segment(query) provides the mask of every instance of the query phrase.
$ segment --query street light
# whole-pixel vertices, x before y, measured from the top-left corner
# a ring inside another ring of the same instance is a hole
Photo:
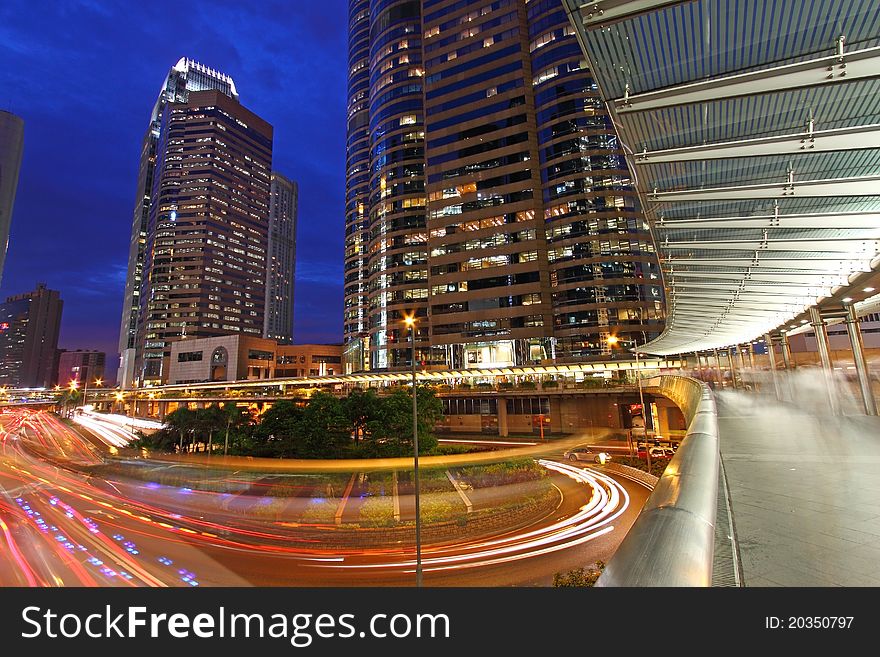
[[[649,471],[650,469],[650,457],[647,439],[647,410],[645,405],[641,380],[641,374],[638,345],[633,350],[635,355],[636,367],[636,375],[641,409],[645,443],[646,455]],[[619,338],[614,335],[610,335],[607,339],[607,343],[612,347],[619,343]]]
[[[84,386],[82,402],[81,406],[83,412],[85,411],[86,401],[86,397],[88,389],[88,377],[84,377]],[[95,386],[100,387],[103,382],[101,378],[95,378]]]
[[[415,310],[412,315],[405,316],[404,323],[410,330],[412,344],[411,349],[412,371],[413,422],[414,469],[415,511],[416,543],[416,584],[418,588],[422,586],[421,534],[420,507],[419,464],[418,429],[417,406],[416,358],[415,335]]]
[[[79,387],[79,383],[77,379],[72,379],[69,383],[69,389],[70,393],[74,393]],[[74,400],[74,405],[72,411],[68,411],[66,415],[67,417],[71,417],[76,408],[76,403]]]

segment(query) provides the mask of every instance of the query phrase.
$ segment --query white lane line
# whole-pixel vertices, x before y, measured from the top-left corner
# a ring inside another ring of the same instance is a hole
[[[393,506],[393,516],[396,521],[400,522],[400,505],[398,489],[398,480],[397,471],[393,471],[392,476],[392,484]]]
[[[357,473],[353,473],[347,485],[335,514],[335,524],[339,525],[346,505],[356,479]]]
[[[459,482],[452,474],[449,470],[446,470],[445,474],[454,487],[457,492],[466,506],[467,513],[471,513],[473,510],[472,502],[463,490]]]

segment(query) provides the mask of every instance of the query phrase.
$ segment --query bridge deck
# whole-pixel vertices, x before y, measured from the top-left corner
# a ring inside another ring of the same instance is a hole
[[[778,402],[763,396],[727,390],[717,392],[722,459],[727,475],[745,586],[880,586],[880,418],[860,416],[837,418],[813,415],[810,409]]]

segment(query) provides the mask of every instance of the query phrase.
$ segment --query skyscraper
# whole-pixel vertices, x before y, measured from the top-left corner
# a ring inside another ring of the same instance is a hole
[[[277,172],[272,172],[271,178],[268,239],[266,271],[266,307],[263,332],[263,337],[275,340],[280,344],[293,344],[293,323],[298,189],[297,184]]]
[[[0,280],[2,280],[14,204],[23,152],[24,121],[19,117],[6,111],[0,110]]]
[[[47,289],[44,283],[40,283],[35,291],[10,297],[0,307],[0,385],[22,388],[47,387],[51,385],[56,375],[56,355],[63,304],[58,291]]]
[[[143,270],[156,161],[156,151],[166,107],[169,103],[186,102],[190,92],[215,89],[237,100],[238,95],[233,80],[226,75],[186,58],[181,58],[169,71],[152,111],[142,146],[131,235],[128,268],[121,321],[119,344],[120,358],[119,380],[123,387],[130,387],[135,377],[136,338],[138,329],[141,289],[144,281]]]
[[[346,217],[345,357],[347,370],[409,367],[409,342],[400,319],[414,311],[418,320],[417,359],[427,366],[486,367],[621,356],[662,329],[663,309],[659,268],[647,224],[641,216],[621,148],[559,0],[399,0],[380,4],[351,0],[349,18],[349,98]],[[612,334],[624,349],[608,344]]]
[[[135,330],[133,345],[123,359],[122,383],[129,386],[134,379],[146,384],[162,383],[167,376],[172,341],[193,337],[207,337],[235,333],[262,334],[264,321],[270,185],[273,127],[240,104],[231,78],[184,58],[175,66],[158,101],[145,143],[138,188],[145,193],[135,211],[129,266],[131,276],[123,316],[123,331]],[[130,303],[137,303],[137,317],[132,321]],[[126,357],[135,359],[133,368],[127,366]]]

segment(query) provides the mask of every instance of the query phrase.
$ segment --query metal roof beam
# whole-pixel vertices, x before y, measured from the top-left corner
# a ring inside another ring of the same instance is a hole
[[[695,230],[712,230],[724,228],[808,229],[812,228],[849,229],[876,228],[880,226],[880,213],[866,212],[831,212],[829,213],[794,214],[774,214],[743,217],[695,217],[684,219],[661,219],[654,224],[655,229],[663,230],[688,229]]]
[[[841,253],[854,254],[859,253],[868,254],[868,258],[878,252],[879,243],[876,238],[880,230],[879,226],[872,231],[873,235],[849,238],[838,238],[814,239],[804,238],[794,239],[742,240],[733,239],[729,240],[688,241],[684,242],[663,242],[659,245],[662,250],[691,250],[695,249],[710,250],[742,250],[762,252],[771,251],[792,251]]]
[[[809,295],[805,289],[802,293],[779,291],[739,291],[739,295],[736,290],[720,290],[708,292],[703,289],[693,289],[689,286],[685,289],[676,288],[669,295],[677,300],[696,297],[733,302],[739,300],[764,300],[770,298],[782,298],[788,300],[798,300],[804,298],[808,298],[816,295]]]
[[[847,283],[846,276],[837,271],[829,275],[820,276],[813,272],[795,272],[777,273],[741,271],[719,272],[678,270],[669,274],[672,282],[680,280],[699,279],[744,280],[750,282],[777,285],[799,285],[798,281],[816,282],[816,284],[824,286],[832,286],[843,285]]]
[[[848,274],[857,271],[871,271],[869,261],[863,258],[764,258],[756,262],[753,257],[733,257],[729,258],[686,258],[671,260],[667,260],[667,263],[692,266],[739,266],[756,268],[801,270],[805,272],[823,272],[827,274],[841,274],[846,270]],[[853,267],[847,268],[840,266],[844,262],[851,263]],[[835,263],[838,267],[834,268]]]
[[[693,285],[689,283],[683,283],[670,292],[670,296],[676,295],[689,296],[700,294],[709,297],[716,295],[726,295],[726,299],[739,292],[739,298],[750,298],[755,295],[761,298],[772,297],[783,297],[789,299],[814,299],[820,296],[830,296],[830,288],[815,286],[807,286],[789,287],[765,285],[731,289],[723,286],[701,285]]]
[[[880,123],[861,126],[814,132],[811,127],[802,133],[715,143],[649,152],[645,150],[635,156],[635,162],[639,165],[714,159],[765,156],[863,149],[880,148]]]
[[[566,0],[567,9],[571,13],[576,12],[585,26],[597,25],[630,18],[657,10],[668,5],[679,4],[685,0]]]
[[[619,113],[636,112],[744,96],[779,92],[793,89],[844,82],[880,76],[880,46],[842,53],[781,66],[679,85],[639,94],[627,94],[622,98],[615,99],[613,103]],[[662,58],[663,52],[657,54]]]
[[[799,182],[793,180],[792,174],[786,182],[781,182],[699,189],[689,189],[661,192],[654,190],[649,196],[649,200],[661,203],[668,202],[718,200],[737,200],[793,198],[868,196],[877,195],[880,190],[880,176],[872,176],[811,180]]]

